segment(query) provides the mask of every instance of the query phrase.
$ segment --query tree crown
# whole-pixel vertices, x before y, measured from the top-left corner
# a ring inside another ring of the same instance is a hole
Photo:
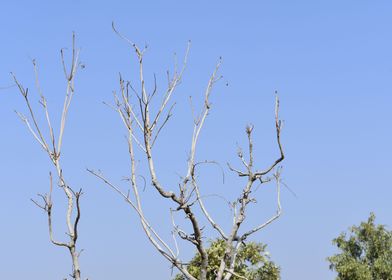
[[[367,221],[362,223],[358,226],[351,227],[348,234],[344,232],[332,241],[336,245],[340,252],[328,258],[330,265],[330,269],[334,270],[338,273],[337,280],[350,280],[354,279],[361,280],[382,280],[392,279],[392,231],[387,230],[384,225],[375,225],[375,213],[371,213]]]
[[[237,258],[234,270],[235,275],[230,279],[237,280],[243,279],[256,280],[280,280],[280,269],[270,258],[269,254],[266,250],[267,245],[254,242],[250,242],[248,243],[242,243],[238,251]],[[226,245],[224,240],[220,239],[212,241],[207,251],[209,262],[207,272],[207,280],[214,280],[220,265],[220,261],[225,252]],[[199,279],[200,273],[201,258],[199,253],[197,253],[187,266],[188,270],[195,278]],[[186,278],[182,274],[178,274],[173,280],[185,280]]]

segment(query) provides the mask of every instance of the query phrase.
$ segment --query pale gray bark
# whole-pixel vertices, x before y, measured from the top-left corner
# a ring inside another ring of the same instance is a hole
[[[281,122],[279,118],[279,101],[276,96],[275,119],[277,140],[280,154],[279,158],[263,171],[254,171],[252,133],[253,127],[249,126],[246,131],[249,145],[249,160],[246,160],[240,151],[238,155],[246,170],[235,169],[229,165],[229,169],[241,177],[246,177],[247,181],[236,201],[232,203],[235,215],[232,227],[227,234],[218,223],[204,204],[201,193],[202,187],[198,184],[196,168],[199,164],[209,162],[196,162],[196,150],[203,126],[211,109],[209,98],[215,83],[221,79],[218,72],[222,61],[219,61],[209,80],[204,95],[203,107],[198,117],[195,117],[187,170],[178,186],[171,187],[162,182],[156,170],[153,147],[162,129],[171,117],[174,104],[169,108],[170,101],[176,88],[181,82],[183,73],[186,67],[189,45],[186,53],[182,67],[179,72],[176,64],[173,76],[168,76],[168,85],[163,94],[161,104],[154,114],[151,109],[151,104],[157,93],[156,79],[151,94],[146,89],[143,64],[145,49],[140,49],[137,45],[117,31],[113,25],[114,32],[128,43],[135,52],[138,59],[139,72],[138,77],[140,86],[138,90],[120,76],[120,94],[114,93],[114,106],[111,106],[119,115],[126,128],[128,137],[128,151],[131,160],[130,192],[125,192],[105,178],[100,172],[88,170],[122,196],[137,213],[144,231],[148,239],[158,252],[183,274],[186,279],[197,280],[207,280],[208,258],[203,230],[202,218],[207,220],[209,224],[226,243],[225,253],[221,260],[220,267],[216,274],[216,280],[230,280],[234,274],[237,278],[247,279],[243,276],[238,274],[234,270],[237,258],[237,253],[242,243],[246,241],[249,236],[257,232],[275,220],[281,215],[280,193],[280,170],[278,165],[284,160],[284,154],[280,139],[281,129]],[[172,216],[173,232],[177,234],[178,238],[192,244],[200,255],[200,277],[197,279],[188,272],[186,264],[179,258],[180,246],[175,238],[174,243],[174,249],[164,240],[149,222],[143,211],[138,184],[136,180],[138,173],[134,149],[134,144],[141,149],[148,172],[147,179],[162,198],[173,202],[173,207],[169,209]],[[255,182],[266,183],[273,179],[277,181],[277,199],[278,209],[276,215],[259,225],[240,233],[241,226],[246,218],[246,210],[248,205],[254,201],[253,193]],[[191,232],[187,232],[176,225],[173,212],[182,213],[190,224]],[[196,207],[200,207],[202,217],[197,216]]]
[[[29,118],[19,113],[17,113],[35,139],[49,156],[51,162],[54,166],[55,172],[58,179],[58,185],[63,191],[66,197],[67,203],[67,207],[65,215],[65,220],[67,227],[67,235],[69,238],[69,242],[61,242],[56,240],[53,236],[52,209],[53,205],[52,197],[53,187],[53,180],[51,171],[50,173],[50,185],[49,194],[41,195],[42,203],[32,200],[35,204],[46,212],[48,219],[48,227],[50,240],[54,245],[68,248],[72,262],[72,272],[71,277],[76,280],[81,280],[81,274],[79,260],[79,253],[76,248],[78,236],[78,226],[80,218],[80,197],[82,194],[81,188],[79,191],[74,191],[65,180],[63,170],[61,166],[61,151],[66,121],[69,108],[74,92],[74,86],[75,76],[79,66],[79,51],[75,47],[75,35],[73,35],[72,56],[70,69],[68,71],[65,63],[63,50],[61,50],[61,59],[67,84],[66,91],[57,141],[56,140],[50,116],[46,99],[41,90],[38,72],[38,67],[35,59],[33,62],[36,83],[36,87],[40,97],[40,103],[43,108],[49,133],[49,141],[45,138],[41,127],[38,122],[30,102],[28,88],[25,89],[19,82],[14,74],[12,74],[15,82],[26,103],[33,125],[30,124]]]

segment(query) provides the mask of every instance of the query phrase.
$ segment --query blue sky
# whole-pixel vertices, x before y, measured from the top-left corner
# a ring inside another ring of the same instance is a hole
[[[164,81],[166,70],[172,68],[174,51],[182,57],[188,40],[192,41],[188,67],[175,97],[177,104],[174,117],[163,134],[156,152],[162,181],[174,184],[184,169],[190,143],[192,119],[188,99],[192,94],[195,104],[201,104],[203,91],[218,58],[223,57],[221,72],[224,78],[215,88],[212,98],[213,107],[201,139],[198,156],[200,160],[209,159],[236,164],[236,145],[245,145],[244,126],[249,123],[255,124],[256,163],[263,167],[278,155],[274,139],[273,114],[274,90],[280,91],[281,115],[285,122],[282,138],[287,158],[284,164],[284,180],[296,196],[284,189],[282,195],[283,217],[253,238],[267,244],[273,260],[281,266],[283,279],[334,279],[325,259],[335,251],[330,241],[351,225],[366,219],[370,211],[375,211],[378,222],[391,226],[392,222],[390,201],[392,196],[390,177],[392,162],[391,104],[392,76],[391,1],[193,1],[19,1],[3,0],[0,11],[0,88],[13,84],[8,72],[13,71],[25,86],[34,88],[33,70],[30,60],[36,58],[40,67],[42,85],[54,118],[58,118],[65,88],[60,61],[59,49],[70,46],[72,33],[76,32],[82,60],[86,67],[77,77],[76,94],[67,125],[63,154],[65,173],[75,187],[84,189],[80,244],[84,250],[81,261],[84,276],[95,280],[120,279],[170,279],[170,266],[149,244],[143,234],[135,215],[122,200],[85,171],[86,167],[103,170],[107,176],[126,187],[121,178],[127,175],[129,166],[123,128],[116,114],[103,105],[101,101],[111,101],[111,92],[117,88],[118,71],[131,80],[136,79],[137,67],[133,51],[111,31],[111,22],[115,21],[122,33],[141,45],[148,44],[145,60],[149,81],[155,72],[159,81]],[[28,200],[37,193],[46,192],[50,167],[48,160],[13,111],[25,111],[23,101],[14,87],[0,90],[0,123],[1,131],[0,160],[2,200],[0,207],[2,250],[0,254],[0,277],[6,279],[60,279],[68,274],[70,265],[67,252],[49,244],[45,216]],[[226,170],[226,183],[222,185],[219,170],[202,170],[207,186],[206,193],[224,193],[231,197],[240,189],[241,182]],[[143,195],[151,220],[169,238],[169,211],[157,210],[167,206],[158,201],[149,185]],[[249,217],[250,223],[264,219],[274,213],[272,185],[259,192],[259,208]],[[222,221],[228,218],[227,207],[219,200],[211,199],[208,203]],[[58,193],[58,219],[62,222],[62,195]],[[63,226],[60,221],[56,226],[56,235],[63,238]],[[193,250],[186,247],[182,252],[184,256],[192,256]]]

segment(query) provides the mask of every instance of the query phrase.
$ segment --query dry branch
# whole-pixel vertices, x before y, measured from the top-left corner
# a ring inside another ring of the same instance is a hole
[[[47,125],[46,129],[49,131],[49,142],[45,137],[42,129],[37,120],[35,112],[31,105],[28,88],[24,88],[13,73],[11,73],[20,92],[23,97],[29,112],[30,118],[33,122],[31,126],[29,119],[20,113],[17,113],[35,139],[49,156],[51,162],[54,166],[55,171],[59,181],[58,185],[63,191],[66,197],[67,202],[67,206],[65,218],[67,229],[66,235],[70,238],[67,242],[61,242],[54,239],[53,234],[52,211],[53,203],[52,199],[53,185],[52,173],[50,173],[50,186],[49,193],[44,195],[39,195],[43,201],[43,205],[32,199],[33,203],[46,212],[48,219],[48,226],[50,241],[57,246],[65,247],[69,250],[72,261],[72,272],[71,277],[76,280],[81,280],[81,274],[79,260],[80,252],[77,251],[78,227],[81,215],[80,202],[80,198],[82,194],[82,190],[74,191],[66,181],[61,164],[61,149],[67,116],[74,92],[74,86],[75,76],[79,66],[79,51],[75,46],[75,36],[73,33],[71,66],[68,72],[65,62],[64,51],[61,49],[61,60],[67,84],[65,97],[59,130],[59,135],[57,143],[55,137],[46,99],[41,89],[38,70],[38,63],[34,60],[32,61],[34,69],[36,88],[40,98],[39,102],[43,108]],[[51,142],[51,145],[46,144]]]
[[[281,122],[279,118],[279,100],[276,96],[275,115],[276,133],[280,156],[276,161],[263,171],[254,171],[254,160],[252,136],[253,126],[248,126],[246,130],[248,140],[249,160],[245,159],[242,151],[237,152],[245,171],[234,168],[228,163],[229,169],[241,177],[248,178],[237,200],[231,203],[234,211],[234,219],[232,227],[227,234],[218,223],[204,204],[201,193],[202,187],[197,183],[196,166],[201,163],[196,163],[196,150],[203,126],[211,109],[210,96],[215,83],[222,78],[218,74],[221,63],[220,59],[208,82],[204,95],[204,101],[199,117],[194,118],[194,122],[189,157],[187,164],[186,173],[182,178],[177,191],[161,181],[160,177],[156,170],[153,151],[153,147],[159,136],[161,131],[167,124],[172,115],[172,109],[175,103],[169,107],[174,92],[181,81],[183,73],[186,68],[189,44],[187,49],[181,70],[177,73],[177,64],[176,62],[173,76],[168,75],[168,85],[162,96],[161,105],[154,114],[151,109],[151,101],[158,96],[156,80],[154,75],[154,86],[151,95],[146,89],[144,74],[143,61],[146,48],[141,49],[134,43],[119,32],[113,24],[113,30],[119,37],[127,42],[135,52],[138,59],[139,79],[137,87],[125,82],[120,75],[120,95],[115,94],[113,108],[119,115],[127,131],[128,145],[128,151],[131,162],[131,173],[130,180],[134,201],[130,199],[130,194],[123,192],[98,173],[90,170],[96,176],[126,200],[136,212],[148,239],[157,250],[161,254],[188,279],[197,280],[188,271],[185,263],[178,258],[180,250],[176,235],[181,239],[192,244],[200,255],[200,276],[198,280],[207,280],[208,255],[205,246],[205,237],[203,229],[202,219],[206,219],[208,223],[226,243],[225,252],[215,279],[220,280],[230,280],[234,274],[237,278],[247,279],[234,271],[237,253],[241,244],[251,235],[263,228],[279,217],[281,213],[279,167],[274,174],[277,184],[277,193],[278,207],[277,214],[265,222],[242,234],[239,233],[242,224],[246,218],[246,211],[249,203],[255,201],[253,194],[255,180],[263,184],[270,180],[267,175],[274,171],[284,158],[283,150],[280,139],[281,129]],[[139,172],[136,168],[136,160],[134,150],[134,143],[140,147],[148,170],[148,179],[155,190],[162,198],[171,201],[173,205],[170,210],[172,219],[174,250],[166,243],[147,221],[146,217],[142,209],[142,203],[136,178]],[[191,229],[189,233],[179,227],[175,222],[173,212],[182,213],[188,222]],[[138,140],[135,131],[135,125],[140,132],[142,140]],[[203,217],[198,217],[195,210],[199,207]],[[138,108],[138,114],[134,108]],[[193,107],[192,112],[194,117]]]

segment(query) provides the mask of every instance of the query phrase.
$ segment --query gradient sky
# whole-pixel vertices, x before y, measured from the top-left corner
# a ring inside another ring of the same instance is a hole
[[[60,48],[71,46],[72,31],[76,32],[82,60],[86,67],[77,76],[76,91],[65,133],[63,156],[64,173],[75,188],[84,187],[79,245],[85,249],[81,258],[82,274],[92,280],[121,279],[171,279],[170,266],[151,246],[143,234],[136,216],[119,197],[85,171],[85,167],[99,169],[125,189],[127,184],[121,178],[128,175],[129,165],[123,127],[117,115],[101,102],[112,100],[112,91],[118,88],[118,71],[132,81],[136,81],[137,67],[134,52],[110,30],[114,20],[119,30],[140,45],[149,44],[145,59],[148,82],[156,72],[161,92],[164,88],[165,71],[172,68],[174,51],[182,58],[188,39],[192,41],[188,67],[175,95],[176,105],[175,114],[156,149],[159,173],[163,181],[174,185],[178,180],[178,173],[183,174],[190,143],[192,119],[188,98],[192,94],[195,105],[201,104],[203,91],[218,58],[223,57],[221,72],[224,78],[215,88],[212,98],[212,110],[201,138],[198,159],[215,159],[224,165],[228,161],[237,166],[236,145],[245,145],[244,126],[249,123],[255,124],[256,163],[261,167],[270,163],[278,154],[274,136],[273,115],[274,91],[279,90],[281,102],[281,117],[285,120],[282,138],[287,158],[284,164],[283,179],[296,196],[286,189],[282,191],[283,217],[252,239],[267,244],[273,260],[282,267],[283,280],[308,279],[328,280],[335,277],[328,269],[326,257],[336,252],[330,241],[348,227],[366,219],[371,211],[375,212],[379,223],[392,225],[391,197],[392,135],[390,122],[392,118],[392,1],[347,0],[309,1],[117,1],[70,0],[66,1],[34,1],[2,0],[0,6],[0,88],[13,84],[8,72],[13,71],[24,85],[31,88],[33,99],[34,75],[30,59],[38,59],[41,75],[41,82],[54,119],[58,120],[65,89],[59,53]],[[28,200],[38,193],[44,193],[48,186],[49,160],[17,117],[13,110],[27,112],[17,88],[0,89],[0,145],[1,195],[0,212],[2,249],[0,253],[0,279],[63,279],[71,270],[67,251],[49,244],[45,215]],[[243,183],[226,169],[226,181],[223,185],[219,170],[204,168],[201,174],[205,186],[204,193],[222,193],[231,198]],[[169,213],[148,184],[142,194],[148,215],[164,236],[170,239]],[[249,218],[249,224],[265,219],[275,211],[273,185],[259,191],[257,208]],[[55,233],[58,239],[65,238],[62,211],[64,199],[61,192],[56,192]],[[219,220],[227,221],[230,215],[226,205],[219,199],[211,198],[207,202]],[[193,255],[193,249],[186,247],[181,251],[184,257]]]

